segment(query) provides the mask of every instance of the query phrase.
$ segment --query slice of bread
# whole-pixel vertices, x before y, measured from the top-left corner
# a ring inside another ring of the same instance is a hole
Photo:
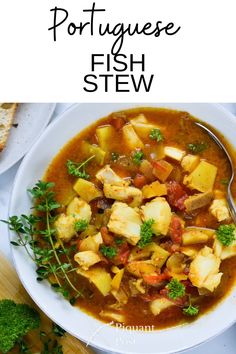
[[[17,103],[0,103],[0,152],[3,150],[6,145],[10,130],[11,126],[12,128],[13,121],[15,114],[17,106]]]

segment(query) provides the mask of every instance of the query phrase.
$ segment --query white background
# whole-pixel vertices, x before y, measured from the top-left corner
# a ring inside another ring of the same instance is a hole
[[[236,325],[235,325],[224,333],[207,343],[197,348],[187,351],[186,354],[235,354],[236,336]],[[19,163],[18,163],[8,171],[0,176],[0,219],[7,219],[7,208],[14,179],[16,173],[19,166]],[[11,262],[10,249],[8,239],[8,235],[7,228],[5,224],[0,223],[0,248],[5,254]],[[66,109],[70,105],[66,104],[58,104],[53,119],[57,119],[58,115]],[[236,104],[225,104],[226,108],[236,115]],[[97,352],[99,354],[105,354],[107,353]],[[184,338],[180,338],[181,341],[184,341]],[[80,354],[78,353],[70,353],[73,354]]]
[[[41,101],[48,102],[52,101],[67,102],[75,101],[86,102],[122,102],[141,101],[154,102],[158,101],[165,102],[196,102],[205,101],[236,102],[236,72],[235,68],[236,58],[236,48],[235,44],[236,30],[236,0],[149,0],[145,1],[137,0],[96,0],[96,7],[106,8],[106,15],[97,15],[104,23],[108,21],[113,24],[120,22],[143,24],[150,21],[154,23],[160,19],[164,24],[172,21],[182,29],[174,36],[147,37],[142,35],[126,38],[123,49],[124,53],[146,54],[146,74],[155,73],[155,79],[150,93],[115,93],[114,85],[110,86],[110,92],[105,94],[101,88],[95,93],[84,93],[83,88],[83,76],[90,72],[90,53],[109,53],[114,38],[96,36],[92,38],[87,34],[82,37],[78,35],[70,36],[66,35],[66,27],[71,21],[77,24],[87,21],[89,15],[83,14],[82,10],[91,6],[93,0],[43,0],[39,1],[25,0],[2,0],[0,7],[0,40],[1,45],[0,66],[1,70],[0,91],[1,101]],[[54,43],[52,37],[52,33],[47,30],[52,24],[52,13],[48,10],[56,5],[67,8],[69,15],[68,21],[60,27],[58,34],[58,41]]]

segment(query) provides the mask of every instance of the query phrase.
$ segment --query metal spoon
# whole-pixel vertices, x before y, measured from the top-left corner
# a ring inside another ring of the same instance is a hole
[[[236,207],[231,191],[231,186],[234,179],[234,168],[232,160],[227,150],[223,144],[218,138],[210,129],[206,127],[202,124],[198,122],[195,122],[195,124],[207,132],[221,149],[222,149],[226,156],[227,156],[231,170],[231,177],[228,184],[227,191],[227,200],[230,212],[232,218],[234,223],[236,224]]]

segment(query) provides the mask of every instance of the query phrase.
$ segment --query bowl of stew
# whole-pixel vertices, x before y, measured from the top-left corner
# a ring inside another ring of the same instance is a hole
[[[32,298],[50,318],[74,336],[95,347],[116,353],[172,353],[184,350],[206,341],[223,331],[235,322],[236,234],[226,199],[226,189],[230,176],[230,168],[223,152],[207,134],[194,123],[199,120],[212,129],[226,146],[234,161],[236,118],[218,105],[206,104],[97,104],[83,104],[73,106],[49,126],[25,158],[17,174],[13,189],[9,212],[12,224],[16,215],[22,227],[19,232],[10,231],[14,262],[20,278]],[[23,238],[24,247],[15,247],[19,237]],[[236,196],[236,182],[231,190]]]

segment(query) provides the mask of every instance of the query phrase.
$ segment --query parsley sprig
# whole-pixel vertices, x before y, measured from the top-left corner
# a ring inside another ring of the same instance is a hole
[[[2,220],[4,222],[8,224],[10,230],[14,231],[17,236],[17,240],[10,242],[15,246],[20,246],[24,247],[28,255],[35,263],[37,267],[36,271],[38,280],[49,279],[53,276],[55,282],[51,284],[55,291],[59,292],[67,299],[72,291],[74,297],[84,296],[77,288],[70,279],[69,273],[76,271],[70,261],[69,255],[72,251],[72,249],[65,248],[62,242],[57,239],[56,232],[53,226],[56,218],[54,215],[55,211],[61,206],[55,199],[55,194],[53,190],[54,184],[49,182],[42,181],[38,181],[34,187],[28,191],[34,202],[34,209],[38,212],[38,215],[31,214],[27,216],[26,215],[16,216],[11,216],[8,221]],[[39,236],[43,242],[43,247],[38,241]],[[57,243],[59,246],[55,247]]]
[[[117,252],[116,248],[109,246],[101,245],[100,250],[101,253],[106,257],[111,259],[112,258],[116,256],[117,254]]]
[[[86,230],[88,226],[88,224],[89,224],[87,220],[83,219],[78,220],[75,224],[75,228],[76,232],[82,232]]]
[[[189,306],[183,309],[183,313],[188,316],[196,316],[199,312],[199,308],[198,306],[194,306],[191,304],[189,304]]]
[[[145,247],[147,245],[151,242],[153,235],[152,227],[154,223],[154,220],[152,219],[150,219],[146,221],[141,225],[140,234],[141,237],[138,243],[138,246],[141,248]]]
[[[144,159],[144,154],[142,150],[138,150],[134,152],[132,156],[132,161],[133,159],[134,164],[139,165],[141,164],[143,157]]]
[[[174,278],[173,277],[169,283],[168,283],[166,287],[168,290],[168,297],[171,299],[176,300],[176,299],[184,296],[185,294],[185,287],[181,282]]]
[[[232,224],[228,224],[230,225],[220,225],[220,226],[216,231],[216,235],[217,239],[221,242],[223,246],[230,246],[236,238],[235,239],[236,233],[236,229],[234,225]]]
[[[89,179],[90,177],[88,173],[86,172],[85,168],[88,163],[95,157],[95,155],[91,155],[87,160],[80,162],[76,162],[69,160],[67,160],[66,167],[67,165],[67,170],[69,174],[75,177],[85,179]]]
[[[164,139],[164,137],[160,129],[156,128],[155,128],[151,130],[149,136],[151,140],[156,140],[158,142],[162,142]]]
[[[204,151],[208,148],[208,144],[204,142],[198,142],[194,143],[191,143],[187,144],[187,147],[190,152],[194,154],[198,154],[203,152]]]

